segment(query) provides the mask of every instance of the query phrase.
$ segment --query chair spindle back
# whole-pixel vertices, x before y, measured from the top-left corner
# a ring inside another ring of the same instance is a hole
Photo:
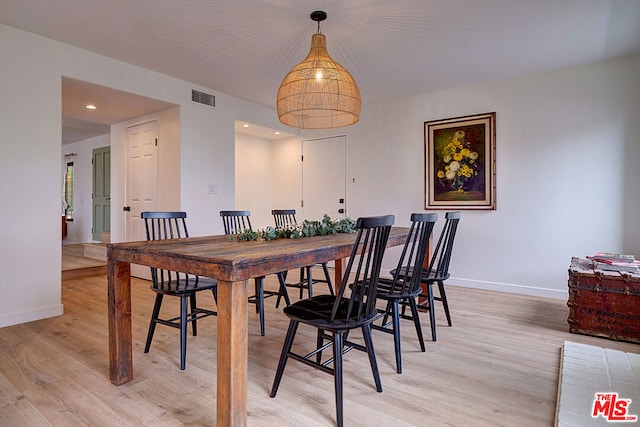
[[[417,291],[420,285],[421,274],[425,274],[423,267],[424,260],[429,244],[429,240],[438,217],[437,213],[413,213],[411,216],[411,227],[396,268],[390,293],[396,293],[408,295]]]
[[[433,257],[430,263],[428,273],[433,277],[445,279],[449,277],[449,268],[453,245],[457,229],[458,223],[461,217],[461,212],[456,211],[454,212],[447,212],[445,216],[445,224],[440,235],[438,242],[434,250]],[[424,277],[426,272],[422,272]]]
[[[253,232],[250,220],[250,211],[246,210],[223,210],[225,211],[220,211],[220,215],[223,221],[224,230],[225,234],[238,234],[248,230]]]
[[[187,216],[186,212],[142,212],[141,217],[144,221],[145,225],[146,237],[148,241],[172,239],[189,237],[186,221]],[[156,288],[161,289],[174,280],[179,281],[182,275],[185,280],[191,276],[185,273],[175,272],[151,267],[152,284]],[[194,287],[197,283],[197,276],[190,275],[196,279],[193,282]]]
[[[394,215],[359,218],[356,224],[357,234],[355,243],[344,273],[341,285],[337,292],[330,320],[331,322],[340,321],[347,323],[361,321],[377,314],[375,304],[380,270],[390,231],[394,221]],[[351,289],[351,296],[345,296],[346,289]],[[359,286],[349,286],[349,283],[355,283]],[[345,305],[344,300],[349,300]]]
[[[288,209],[286,210],[272,210],[272,214],[274,218],[276,228],[285,228],[289,226],[293,226],[297,225],[296,216],[295,218],[296,213],[296,209]]]

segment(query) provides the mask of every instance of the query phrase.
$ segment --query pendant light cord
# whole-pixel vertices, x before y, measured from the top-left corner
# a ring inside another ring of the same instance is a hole
[[[320,22],[326,19],[328,17],[327,16],[326,12],[322,11],[313,11],[310,16],[312,20],[316,21],[318,23],[317,28],[317,33],[315,34],[322,34],[321,31],[320,26]]]

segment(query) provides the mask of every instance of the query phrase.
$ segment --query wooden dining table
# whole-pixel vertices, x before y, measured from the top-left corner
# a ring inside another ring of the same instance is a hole
[[[341,260],[351,255],[356,233],[289,239],[280,239],[269,241],[232,241],[228,235],[223,235],[152,241],[114,243],[107,245],[108,273],[109,376],[112,383],[118,386],[133,379],[133,355],[131,313],[131,288],[130,263],[189,273],[218,279],[217,318],[217,379],[216,412],[217,426],[245,426],[247,421],[248,321],[247,311],[248,279],[329,261],[336,260],[337,277],[341,277]],[[387,246],[404,245],[409,229],[405,227],[392,227]]]

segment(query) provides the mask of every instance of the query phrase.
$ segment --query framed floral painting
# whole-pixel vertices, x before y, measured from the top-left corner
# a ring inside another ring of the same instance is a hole
[[[496,210],[495,159],[495,128],[496,112],[446,119],[425,122],[425,209],[477,209]]]

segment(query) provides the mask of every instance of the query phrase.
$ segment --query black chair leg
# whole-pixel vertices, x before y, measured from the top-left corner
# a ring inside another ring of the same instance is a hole
[[[431,284],[426,286],[426,287],[429,310],[430,323],[431,329],[432,341],[436,342],[436,325],[434,305],[434,301],[433,290]]]
[[[448,325],[448,326],[452,327],[452,323],[450,314],[446,295],[445,291],[444,284],[442,281],[438,281],[438,287],[440,295],[441,302],[442,302],[446,317]]]
[[[330,275],[327,264],[326,262],[321,264],[323,269],[326,281],[329,289],[330,295],[335,296]]]
[[[184,295],[180,297],[181,303],[180,326],[180,369],[185,371],[186,363],[186,351],[187,331],[187,327],[188,303],[189,295]]]
[[[324,344],[324,330],[318,328],[317,332],[316,349],[320,349]],[[320,364],[321,362],[322,355],[322,351],[321,350],[316,353],[316,363]]]
[[[382,386],[376,359],[375,354],[371,332],[371,324],[366,324],[362,326],[362,332],[366,347],[369,358],[371,368],[376,386],[376,392],[382,392]]]
[[[382,320],[381,327],[385,329],[388,323],[388,317],[389,317],[393,307],[392,304],[391,300],[387,301],[387,305],[385,309],[385,313]],[[404,306],[403,309],[404,311]]]
[[[305,286],[304,287],[305,277],[305,271],[306,271],[305,267],[301,267],[299,271],[299,287],[300,291],[299,296],[300,299],[303,299],[303,293]]]
[[[254,291],[255,305],[256,313],[259,313],[260,301],[259,297],[259,293],[261,278],[255,278],[254,281]]]
[[[413,323],[416,328],[416,333],[418,336],[418,340],[420,343],[420,349],[423,352],[427,351],[424,345],[424,337],[422,334],[422,327],[420,324],[420,319],[418,309],[418,305],[415,298],[409,298],[408,301],[409,306],[411,309],[411,317],[413,317]]]
[[[408,298],[408,302],[410,306],[414,323],[419,341],[420,347],[422,352],[426,351],[424,340],[421,327],[417,305],[415,298]]]
[[[158,318],[163,298],[163,294],[156,294],[154,306],[152,313],[149,329],[145,346],[144,353],[148,353],[150,348],[156,325],[156,322]]]
[[[256,290],[256,307],[259,314],[260,324],[260,328],[261,336],[265,336],[265,329],[264,306],[264,278],[260,277],[255,280]]]
[[[291,320],[288,329],[279,362],[274,381],[270,395],[271,399],[275,397],[285,368],[289,353],[291,349],[298,326],[299,322]]]
[[[286,288],[286,272],[280,272],[282,273],[277,273],[277,277],[279,282],[279,294],[277,298],[276,304],[276,308],[279,308],[279,304],[282,297],[283,299],[284,297],[286,306],[290,306],[290,300],[287,289]]]
[[[341,333],[335,333],[333,334],[334,380],[334,384],[336,408],[336,423],[338,427],[343,427],[343,364],[342,366],[343,337]]]
[[[392,302],[390,301],[392,305],[391,310],[393,329],[394,342],[395,354],[397,373],[400,374],[402,373],[401,348],[400,332],[399,309],[399,305],[397,299]]]
[[[307,278],[306,276],[306,278],[308,291],[308,297],[312,299],[313,293],[312,288],[313,284],[312,273],[312,266],[307,266],[306,268],[305,266]],[[302,298],[302,287],[301,289],[301,300]]]
[[[191,312],[192,320],[191,318],[193,336],[197,336],[197,322],[195,317],[197,306],[196,297],[196,293],[194,292],[190,294],[190,300]]]

